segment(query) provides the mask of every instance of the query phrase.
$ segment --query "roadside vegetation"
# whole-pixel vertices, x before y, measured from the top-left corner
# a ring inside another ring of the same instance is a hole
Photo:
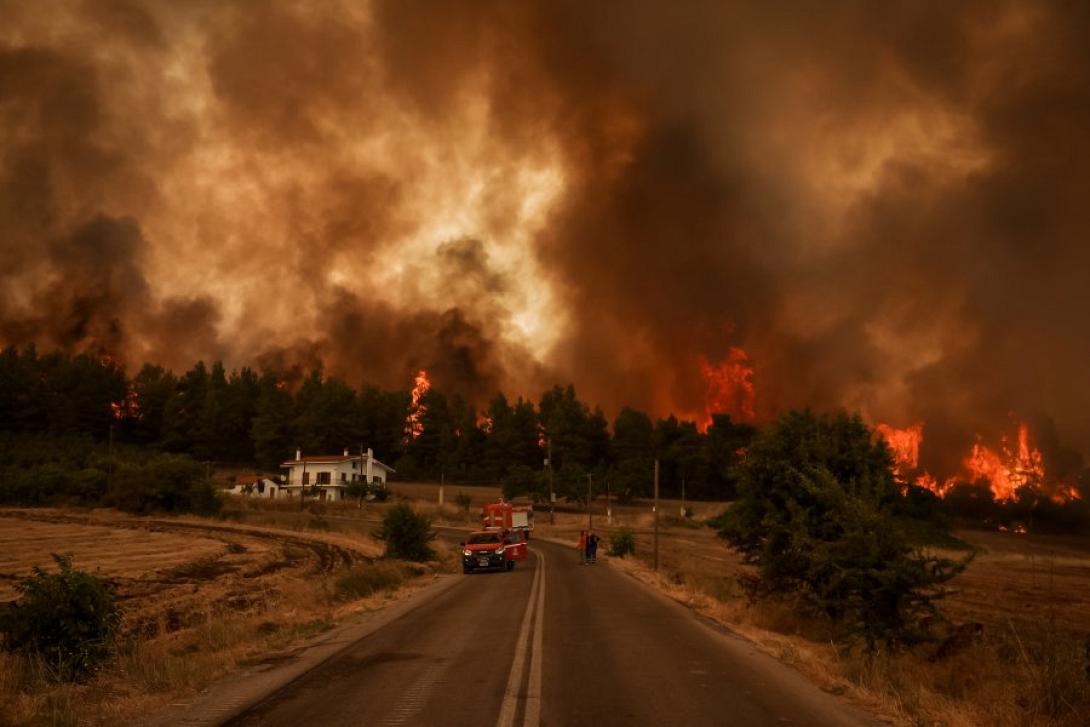
[[[437,555],[429,544],[438,535],[431,528],[431,520],[426,516],[415,512],[409,505],[403,503],[394,506],[385,513],[381,528],[375,532],[375,537],[385,543],[385,553],[387,557],[419,562],[433,560]]]
[[[895,479],[888,449],[876,443],[872,434],[859,418],[845,415],[818,416],[808,412],[790,412],[768,427],[752,444],[740,473],[739,500],[716,522],[720,532],[742,556],[743,563],[756,567],[756,576],[743,582],[754,597],[790,599],[797,607],[830,618],[841,641],[861,640],[870,652],[928,639],[927,626],[939,615],[934,602],[945,594],[943,585],[963,570],[971,555],[959,561],[929,553],[911,539],[919,530],[905,525],[917,518],[937,529],[941,523],[936,500],[930,509],[910,506],[909,497]]]
[[[7,511],[24,539],[37,537],[54,542],[66,532],[94,556],[93,561],[121,571],[121,579],[80,569],[81,558],[58,557],[51,567],[37,568],[20,580],[13,601],[0,609],[0,724],[32,727],[60,725],[112,725],[136,719],[201,690],[230,672],[279,661],[305,640],[316,637],[357,612],[375,610],[429,582],[434,574],[453,572],[453,556],[444,552],[439,560],[422,563],[380,557],[384,544],[371,538],[372,522],[346,522],[327,511],[247,509],[241,523],[193,518],[147,520],[101,511],[92,517],[69,510]],[[29,543],[9,555],[34,564],[35,551]],[[115,527],[119,537],[102,538],[105,527]],[[131,551],[136,553],[127,571],[121,565]],[[318,517],[330,524],[315,530],[311,524]],[[391,509],[390,505],[368,504],[373,509]],[[276,523],[257,524],[266,515]]]

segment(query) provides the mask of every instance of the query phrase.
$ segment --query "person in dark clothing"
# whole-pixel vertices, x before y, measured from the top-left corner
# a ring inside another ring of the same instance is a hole
[[[596,563],[596,554],[599,538],[595,533],[591,532],[587,535],[586,546],[586,557],[588,563]]]

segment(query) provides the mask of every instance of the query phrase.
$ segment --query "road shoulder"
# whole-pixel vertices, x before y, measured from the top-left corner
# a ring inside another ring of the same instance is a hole
[[[267,699],[305,674],[364,638],[420,607],[461,582],[455,575],[435,575],[433,582],[385,608],[356,616],[296,649],[288,661],[270,665],[266,664],[248,668],[221,680],[191,699],[173,703],[164,711],[150,717],[141,723],[147,727],[211,727],[222,724]]]

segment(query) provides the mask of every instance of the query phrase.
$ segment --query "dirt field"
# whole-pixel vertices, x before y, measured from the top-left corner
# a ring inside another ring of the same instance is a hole
[[[208,618],[211,613],[261,608],[264,601],[276,596],[285,580],[330,573],[380,555],[378,543],[326,533],[301,533],[271,528],[171,519],[137,518],[105,513],[87,515],[53,510],[0,510],[0,601],[15,598],[14,582],[37,566],[52,568],[51,553],[70,553],[77,568],[99,572],[117,585],[117,593],[125,613],[125,628],[148,636],[175,631]]]

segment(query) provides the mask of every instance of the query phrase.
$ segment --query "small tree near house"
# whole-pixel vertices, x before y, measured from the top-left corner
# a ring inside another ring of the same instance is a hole
[[[435,552],[430,548],[430,543],[438,535],[431,527],[431,520],[425,516],[415,513],[409,505],[403,503],[395,506],[386,512],[381,528],[375,532],[375,537],[385,542],[385,556],[420,562],[435,559]]]

